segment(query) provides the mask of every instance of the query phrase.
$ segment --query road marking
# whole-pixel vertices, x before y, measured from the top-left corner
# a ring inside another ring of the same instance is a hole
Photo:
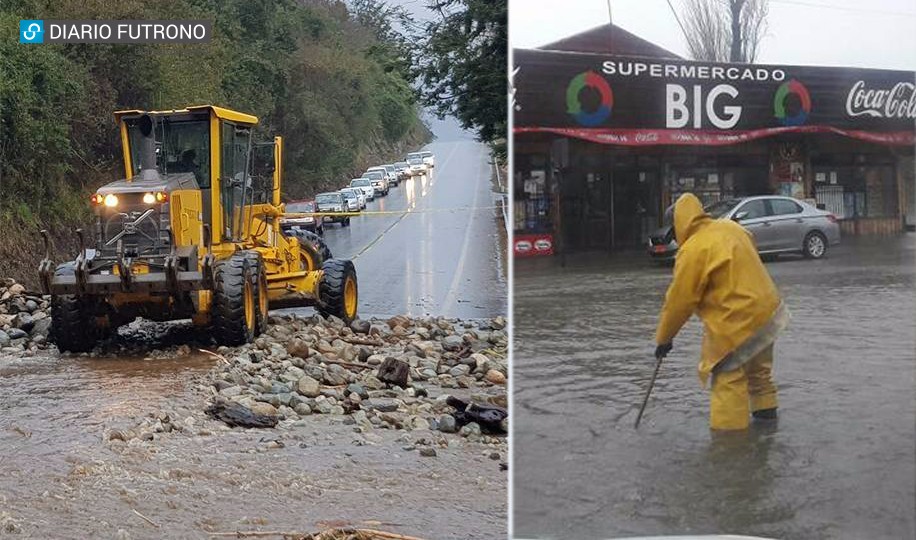
[[[401,222],[406,215],[414,212],[405,208],[403,211],[389,211],[393,214],[401,213],[402,215],[365,246],[350,259],[355,260],[361,255],[368,251],[372,247],[381,240],[383,236],[387,233],[396,225]],[[458,145],[459,144],[452,144],[452,148],[441,166],[443,169],[453,155]],[[476,206],[477,200],[475,196],[475,198],[473,206]]]
[[[471,237],[472,219],[468,219],[466,225],[465,236],[458,262],[448,292],[442,306],[442,315],[448,314],[452,306],[457,303],[457,289],[462,276]],[[476,207],[479,199],[480,191],[480,184],[482,177],[490,170],[489,166],[484,160],[478,164],[479,168],[474,187],[474,198],[472,203],[472,207]]]

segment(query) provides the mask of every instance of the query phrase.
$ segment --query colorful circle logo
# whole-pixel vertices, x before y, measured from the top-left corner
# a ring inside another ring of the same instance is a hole
[[[797,80],[792,79],[782,84],[777,90],[774,97],[774,116],[785,126],[798,126],[805,123],[811,111],[811,101],[810,96],[805,86]]]
[[[590,127],[599,125],[610,117],[613,105],[613,93],[606,80],[598,74],[592,71],[586,71],[571,79],[566,91],[567,112],[574,117],[579,124]]]

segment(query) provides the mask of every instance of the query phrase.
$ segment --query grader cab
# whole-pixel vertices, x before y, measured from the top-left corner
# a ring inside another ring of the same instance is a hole
[[[266,329],[269,308],[313,306],[324,315],[334,315],[348,322],[356,317],[358,292],[355,269],[351,261],[334,259],[321,238],[306,231],[282,233],[279,222],[285,209],[280,201],[283,155],[281,136],[266,142],[255,141],[257,117],[213,106],[196,106],[174,111],[117,111],[126,178],[104,185],[90,198],[96,218],[93,239],[78,229],[79,251],[74,261],[53,264],[47,231],[42,231],[47,255],[38,268],[43,293],[51,295],[52,322],[51,336],[61,350],[87,351],[116,328],[139,317],[160,321],[190,318],[195,325],[207,328],[219,344],[236,345],[249,342]]]

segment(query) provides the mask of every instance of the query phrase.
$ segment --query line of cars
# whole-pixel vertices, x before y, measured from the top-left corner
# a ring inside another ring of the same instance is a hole
[[[831,213],[794,198],[782,196],[753,196],[719,201],[707,206],[705,210],[713,219],[730,219],[740,224],[753,234],[760,254],[773,256],[785,253],[799,253],[809,259],[819,259],[825,255],[829,246],[840,244],[840,227],[836,217]],[[659,261],[672,261],[678,250],[670,215],[673,209],[669,207],[665,217],[666,224],[648,237],[648,252],[651,259]]]
[[[396,187],[403,181],[415,176],[427,174],[435,165],[434,155],[428,151],[421,151],[407,154],[405,161],[371,167],[358,178],[352,179],[347,186],[337,191],[319,193],[314,200],[294,201],[286,204],[286,213],[295,214],[319,213],[323,216],[302,216],[281,218],[281,227],[284,231],[297,230],[306,230],[320,235],[324,234],[325,223],[339,223],[344,227],[350,226],[351,214],[360,212],[367,207],[368,203],[379,197],[387,196],[392,187]]]

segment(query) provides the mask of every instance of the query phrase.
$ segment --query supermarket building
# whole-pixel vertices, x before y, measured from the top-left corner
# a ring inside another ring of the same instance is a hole
[[[844,234],[897,234],[916,226],[914,178],[914,135],[916,131],[916,76],[915,72],[847,68],[689,62],[618,27],[606,25],[538,49],[513,51],[513,167],[515,254],[521,256],[592,250],[615,251],[642,247],[650,233],[661,225],[665,209],[682,193],[694,192],[705,204],[732,197],[768,194],[788,195],[817,205],[837,215]]]

